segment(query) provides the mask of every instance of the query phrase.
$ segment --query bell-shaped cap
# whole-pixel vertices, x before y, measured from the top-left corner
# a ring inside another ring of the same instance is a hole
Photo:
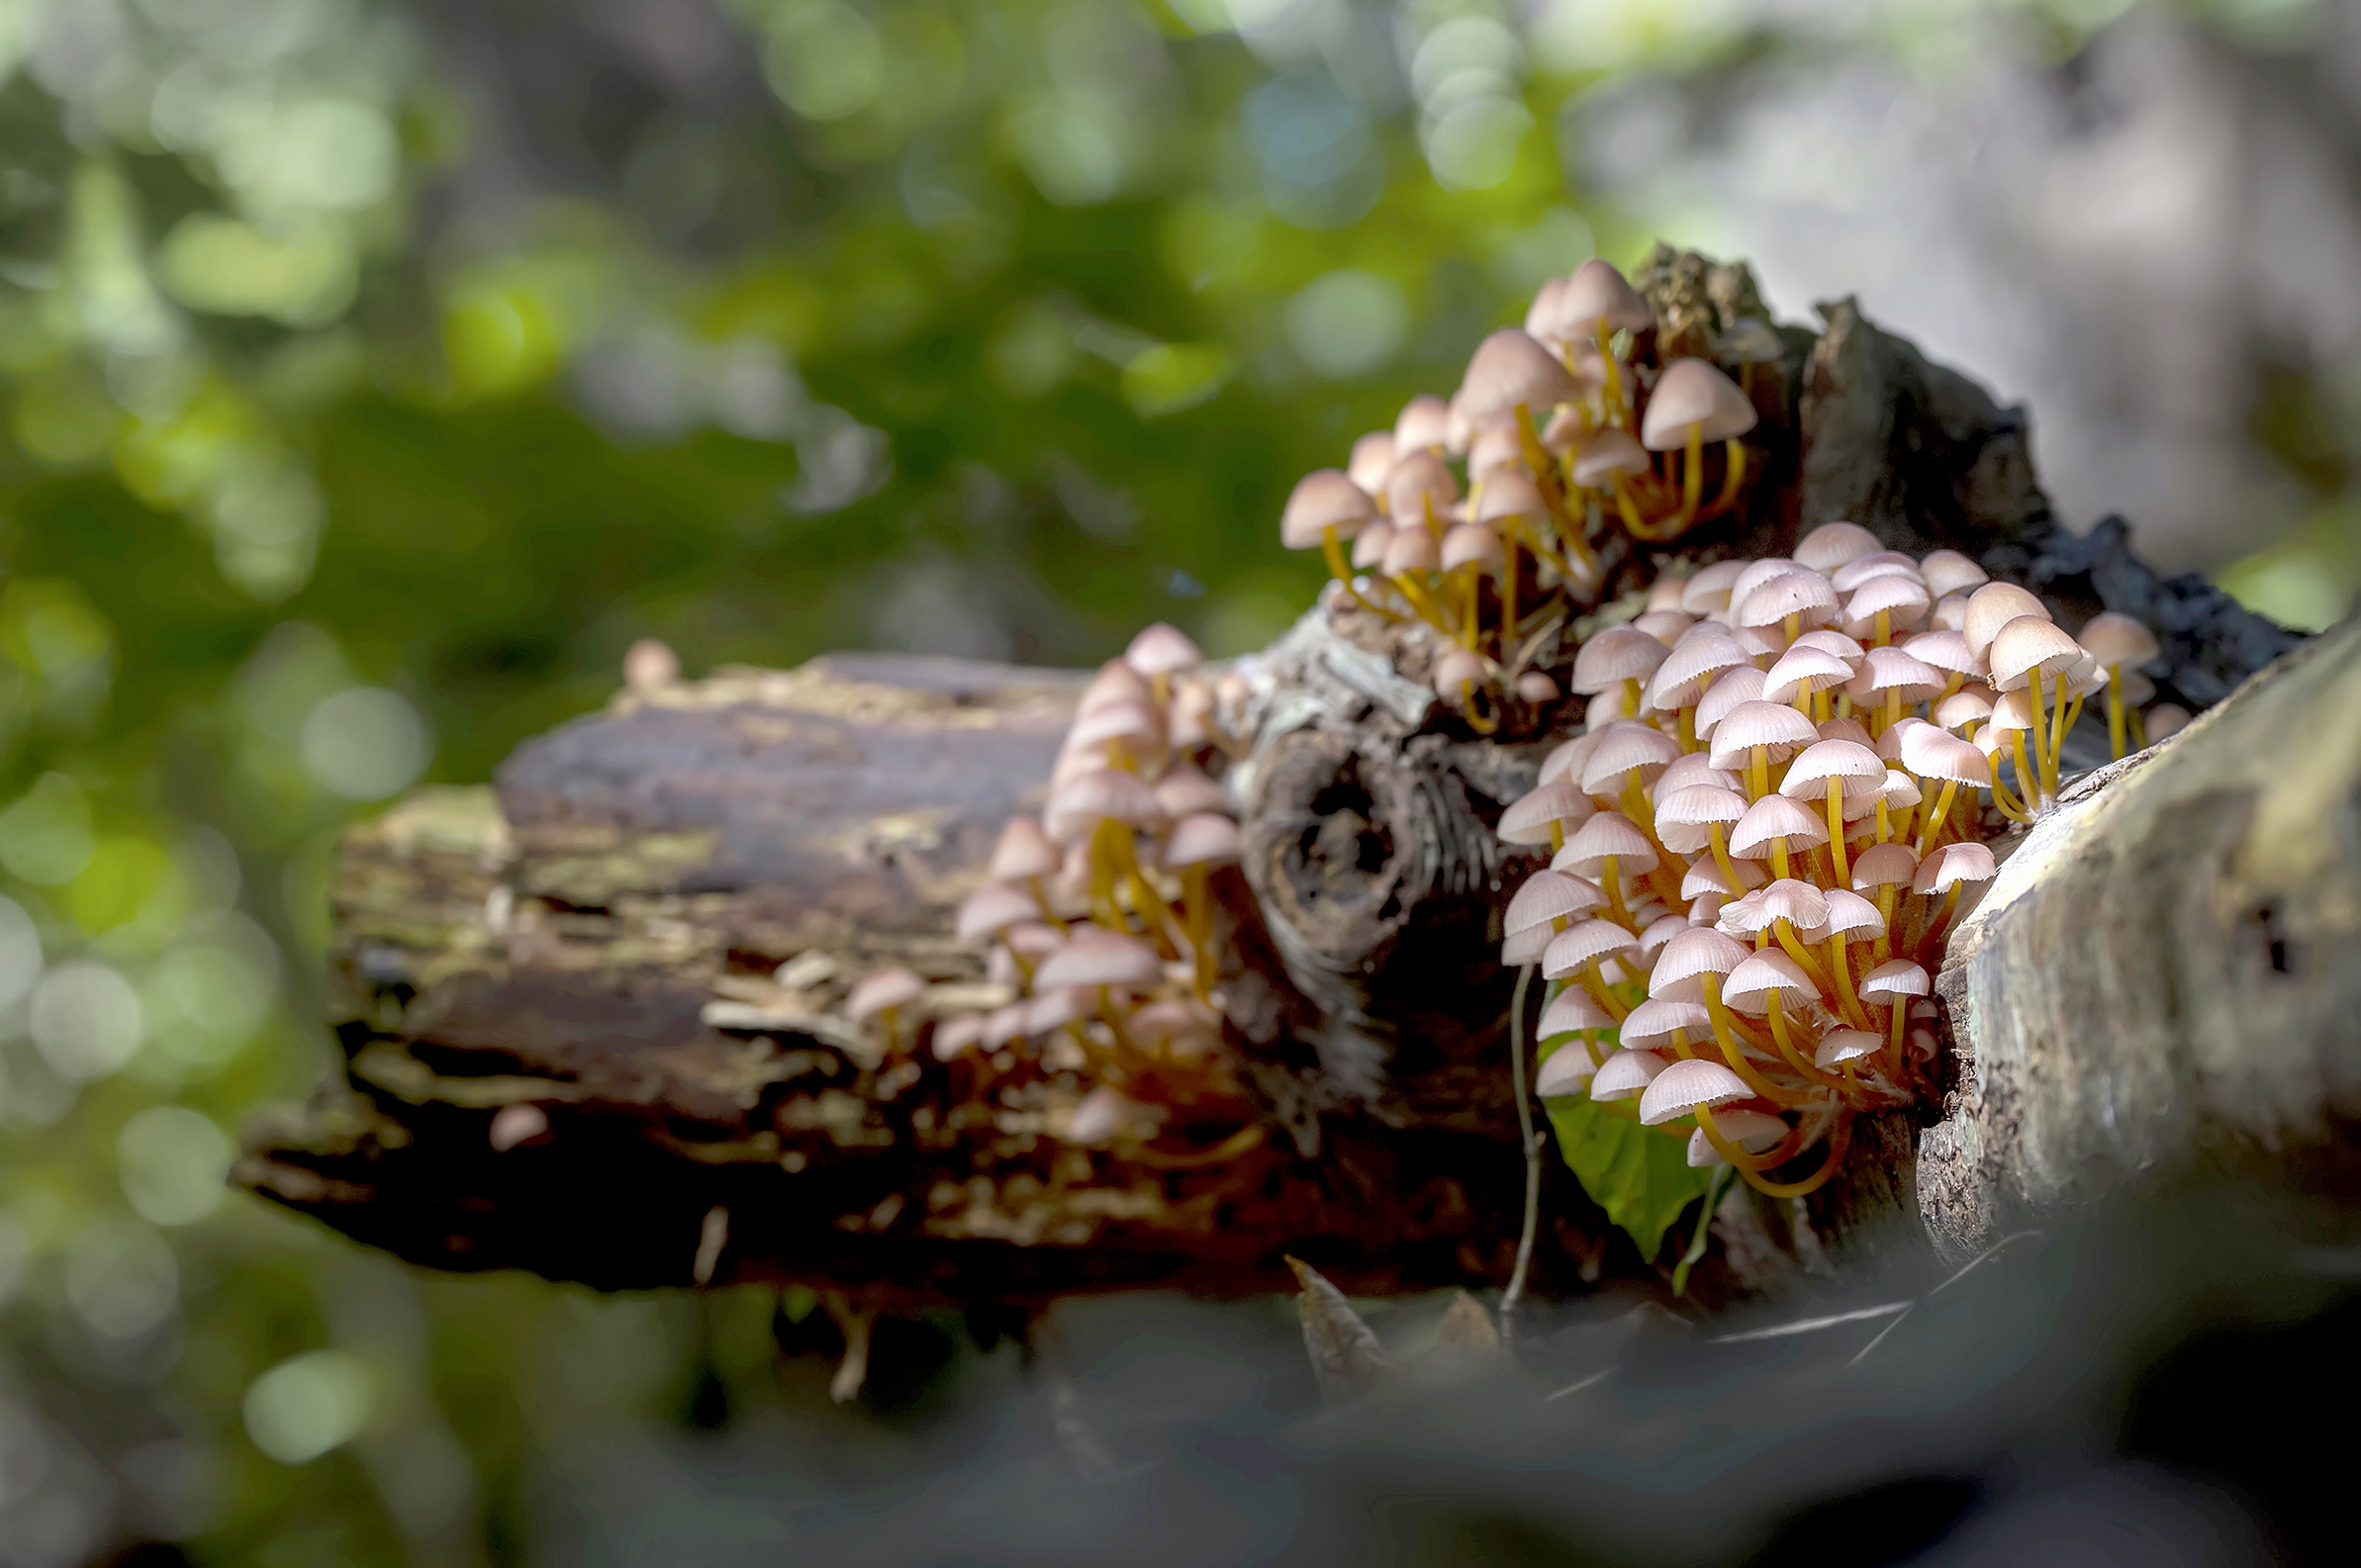
[[[1693,429],[1706,442],[1733,438],[1754,427],[1758,418],[1755,409],[1737,383],[1708,360],[1684,356],[1667,364],[1647,404],[1640,439],[1647,449],[1660,451],[1685,445]]]
[[[1743,704],[1761,700],[1766,682],[1764,672],[1748,664],[1730,669],[1713,679],[1697,702],[1694,720],[1699,738],[1710,740],[1723,718]]]
[[[1642,875],[1655,866],[1657,858],[1653,847],[1638,826],[1620,812],[1600,810],[1584,821],[1553,860],[1553,868],[1588,876],[1601,873],[1606,859],[1617,860],[1619,871]]]
[[[1639,473],[1650,469],[1650,460],[1644,447],[1626,431],[1610,425],[1588,435],[1576,449],[1569,471],[1574,484],[1589,489],[1605,490],[1611,487],[1612,476],[1618,473]]]
[[[1663,1060],[1651,1052],[1623,1049],[1610,1056],[1591,1080],[1589,1094],[1594,1101],[1605,1102],[1630,1098],[1641,1093],[1666,1069]]]
[[[1897,842],[1874,846],[1856,855],[1851,862],[1851,884],[1854,891],[1873,891],[1882,886],[1909,886],[1917,873],[1918,857],[1910,845]]]
[[[1709,758],[1712,766],[1743,773],[1756,747],[1764,749],[1769,760],[1777,761],[1818,742],[1818,730],[1809,718],[1791,706],[1760,699],[1741,702],[1720,717],[1713,728]]]
[[[1598,694],[1628,679],[1646,682],[1670,653],[1664,645],[1647,633],[1627,625],[1606,628],[1592,636],[1577,649],[1570,686],[1574,692],[1585,694]]]
[[[1615,1021],[1598,1004],[1583,986],[1575,985],[1562,989],[1544,1011],[1537,1027],[1538,1038],[1545,1043],[1571,1034],[1612,1029]]]
[[[1474,521],[1489,525],[1508,519],[1537,518],[1547,513],[1546,502],[1532,477],[1519,466],[1495,467],[1484,476],[1480,493],[1475,499]]]
[[[955,919],[955,931],[962,942],[978,942],[1019,922],[1040,920],[1041,912],[1037,903],[1030,894],[1006,883],[989,881],[961,903]]]
[[[1883,543],[1869,530],[1849,521],[1831,521],[1814,528],[1798,542],[1794,555],[1796,562],[1824,574],[1830,574],[1853,561],[1881,552]]]
[[[1506,558],[1501,538],[1492,528],[1481,523],[1468,522],[1457,525],[1447,531],[1439,548],[1439,568],[1449,573],[1464,567],[1475,567],[1479,572],[1497,576],[1505,566]]]
[[[1814,624],[1832,617],[1840,604],[1834,585],[1821,575],[1801,568],[1781,573],[1749,589],[1742,600],[1735,598],[1737,625],[1748,628],[1774,627],[1792,615],[1805,624]]]
[[[1683,590],[1681,607],[1687,612],[1702,615],[1720,615],[1728,609],[1733,587],[1753,563],[1746,560],[1729,560],[1708,565],[1689,578]]]
[[[1238,824],[1224,813],[1202,812],[1184,816],[1175,824],[1165,844],[1161,859],[1164,866],[1175,871],[1192,867],[1236,863],[1242,850]]]
[[[1856,1029],[1837,1029],[1824,1035],[1815,1049],[1814,1064],[1825,1070],[1836,1067],[1843,1062],[1874,1055],[1884,1046],[1885,1040],[1880,1035]]]
[[[1509,903],[1504,919],[1504,930],[1511,934],[1562,918],[1569,919],[1604,905],[1603,891],[1587,879],[1544,868],[1526,879]]]
[[[2086,656],[2079,643],[2044,616],[2023,615],[2004,623],[1987,647],[1993,686],[2004,692],[2028,686],[2033,671],[2038,670],[2044,679],[2071,672]]]
[[[1926,556],[1920,565],[1921,574],[1931,592],[1939,600],[1947,596],[1971,592],[1987,582],[1989,577],[1980,566],[1959,552],[1939,548]]]
[[[1523,329],[1511,327],[1492,332],[1479,344],[1468,365],[1456,401],[1460,411],[1469,419],[1478,422],[1511,413],[1521,406],[1538,415],[1583,397],[1583,390],[1559,359]]]
[[[1396,465],[1415,454],[1440,452],[1449,445],[1452,410],[1444,399],[1430,394],[1415,397],[1406,404],[1398,415],[1393,431]]]
[[[1429,506],[1440,520],[1458,498],[1458,488],[1449,468],[1438,458],[1422,450],[1402,457],[1387,480],[1384,497],[1385,511],[1399,528],[1424,522]]]
[[[888,1010],[900,1008],[915,1000],[925,990],[925,981],[909,968],[898,967],[891,967],[868,973],[851,988],[844,1007],[846,1016],[857,1023]]]
[[[1321,547],[1326,531],[1333,528],[1340,539],[1351,539],[1379,514],[1375,502],[1341,470],[1325,469],[1313,472],[1297,482],[1283,509],[1280,527],[1283,546],[1292,550]]]
[[[1056,875],[1062,863],[1062,855],[1043,830],[1039,820],[1029,816],[1017,816],[1009,819],[1002,829],[988,868],[989,875],[995,880],[1018,881]]]
[[[1875,997],[1893,998],[1929,995],[1931,982],[1927,971],[1917,964],[1904,960],[1895,960],[1871,968],[1860,978],[1859,991],[1864,998]]]
[[[1683,1035],[1687,1044],[1707,1039],[1711,1035],[1712,1023],[1707,1008],[1697,1001],[1652,998],[1636,1006],[1620,1026],[1618,1040],[1626,1047],[1650,1050],[1672,1048],[1676,1032]]]
[[[1397,459],[1395,440],[1392,430],[1368,432],[1357,439],[1351,450],[1346,472],[1355,484],[1365,492],[1372,495],[1380,492]]]
[[[1644,782],[1653,778],[1681,755],[1678,743],[1653,727],[1635,721],[1618,721],[1602,733],[1599,744],[1588,755],[1579,786],[1589,795],[1609,795],[1621,792],[1629,774],[1638,769]]]
[[[1733,858],[1771,859],[1774,844],[1785,843],[1790,851],[1827,842],[1829,834],[1822,816],[1789,797],[1774,793],[1753,802],[1744,817],[1731,829],[1728,849]]]
[[[1970,651],[1985,658],[1997,634],[2009,622],[2024,615],[2046,620],[2050,618],[2047,608],[2035,595],[2014,584],[1994,582],[1980,587],[1969,597],[1961,629]]]
[[[1553,843],[1552,824],[1558,824],[1562,832],[1571,831],[1596,812],[1596,806],[1576,784],[1561,781],[1541,784],[1505,808],[1495,833],[1506,844],[1537,845]]]
[[[1574,339],[1593,337],[1602,322],[1607,330],[1645,330],[1654,323],[1649,305],[1617,269],[1603,259],[1595,257],[1582,263],[1555,292],[1551,313],[1534,335]]]
[[[1964,841],[1944,846],[1931,854],[1921,863],[1912,883],[1913,892],[1930,895],[1943,893],[1957,885],[1982,883],[1997,876],[1997,862],[1990,849],[1980,842]]]
[[[1562,979],[1575,975],[1588,966],[1619,954],[1636,951],[1639,941],[1631,932],[1609,921],[1593,919],[1571,927],[1554,938],[1547,949],[1543,962],[1544,978]]]
[[[1035,988],[1045,992],[1067,987],[1148,988],[1162,983],[1167,976],[1154,949],[1138,938],[1092,926],[1078,931],[1067,944],[1044,960],[1034,973]]]
[[[1694,1113],[1701,1106],[1709,1109],[1751,1098],[1753,1090],[1729,1066],[1700,1058],[1675,1061],[1653,1076],[1643,1093],[1639,1110],[1642,1125],[1657,1126]]]
[[[1579,1042],[1568,1042],[1552,1053],[1541,1064],[1534,1085],[1536,1094],[1545,1099],[1580,1094],[1592,1077],[1595,1067],[1587,1048]]]

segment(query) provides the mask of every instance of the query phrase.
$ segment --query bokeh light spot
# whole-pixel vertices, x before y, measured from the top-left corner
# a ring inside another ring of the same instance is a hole
[[[64,964],[48,971],[34,988],[28,1019],[31,1036],[45,1062],[61,1078],[80,1082],[101,1077],[120,1069],[136,1055],[144,1036],[144,1011],[133,986],[115,969],[101,963],[83,961]]]
[[[1409,307],[1401,289],[1390,280],[1359,269],[1340,269],[1321,276],[1292,297],[1286,309],[1287,336],[1298,355],[1318,373],[1333,380],[1363,375],[1389,360],[1399,348],[1409,328]]]
[[[231,1141],[211,1119],[185,1106],[161,1105],[141,1112],[126,1122],[118,1138],[119,1174],[128,1200],[142,1218],[157,1226],[183,1226],[202,1219],[220,1205],[234,1153]]]
[[[242,1408],[245,1427],[256,1446],[268,1456],[286,1465],[306,1464],[350,1440],[365,1428],[376,1404],[376,1375],[369,1363],[348,1352],[324,1348],[298,1355],[265,1372],[247,1389]]]
[[[407,700],[388,690],[361,687],[339,692],[317,704],[303,725],[299,747],[305,769],[324,789],[354,800],[378,799],[395,793],[419,777],[428,761],[431,745],[425,721]]]

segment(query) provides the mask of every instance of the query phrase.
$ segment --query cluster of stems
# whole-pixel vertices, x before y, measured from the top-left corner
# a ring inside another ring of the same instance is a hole
[[[1759,1190],[1782,1197],[1810,1193],[1836,1173],[1856,1112],[1909,1104],[1932,1090],[1933,1031],[1912,1028],[1965,894],[1997,873],[1987,841],[2055,799],[2064,745],[2087,695],[2111,685],[2104,663],[2053,624],[2036,599],[1945,551],[1922,560],[1883,549],[1865,530],[1836,522],[1805,536],[1792,559],[1727,562],[1656,583],[1631,620],[1598,633],[1577,654],[1571,685],[1591,696],[1585,732],[1550,754],[1537,788],[1503,813],[1501,837],[1553,855],[1508,904],[1504,962],[1538,968],[1552,989],[1543,1017],[1541,1094],[1577,1094],[1689,1143],[1692,1163],[1728,1163]],[[1772,1174],[1825,1143],[1816,1166],[1787,1180]]]

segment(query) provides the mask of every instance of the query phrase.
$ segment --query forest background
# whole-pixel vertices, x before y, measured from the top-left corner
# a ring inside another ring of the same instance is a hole
[[[615,1563],[755,1528],[699,1481],[694,1434],[771,1415],[810,1454],[887,1467],[985,1353],[955,1319],[848,1412],[826,1404],[824,1360],[774,1360],[774,1292],[606,1299],[524,1278],[430,1278],[222,1188],[240,1121],[331,1070],[319,975],[336,832],[417,782],[481,782],[517,742],[604,701],[633,639],[664,638],[692,672],[861,646],[1082,666],[1166,618],[1221,656],[1258,648],[1307,604],[1320,573],[1275,537],[1285,489],[1421,391],[1448,391],[1474,340],[1586,255],[1633,264],[1655,237],[1750,261],[1784,319],[1840,294],[2033,412],[2043,480],[2077,525],[2120,508],[2160,565],[2212,573],[2256,608],[2306,628],[2336,620],[2361,585],[2361,11],[2286,0],[0,0],[0,1538],[7,1568],[55,1568],[132,1549],[228,1565],[590,1561],[560,1543],[599,1536]],[[634,1486],[585,1502],[627,1459]]]

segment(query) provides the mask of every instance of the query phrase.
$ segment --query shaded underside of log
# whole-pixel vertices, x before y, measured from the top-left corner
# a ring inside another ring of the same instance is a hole
[[[1050,1131],[1086,1083],[1053,1063],[885,1056],[840,1014],[848,985],[870,968],[903,963],[934,982],[909,1023],[1002,999],[949,926],[1008,813],[1039,808],[1080,676],[928,660],[835,657],[790,672],[733,671],[614,704],[520,749],[491,790],[428,791],[347,838],[338,872],[334,967],[349,1070],[311,1106],[255,1128],[240,1178],[260,1192],[416,1260],[451,1268],[517,1266],[611,1287],[688,1283],[718,1209],[727,1216],[711,1278],[785,1278],[868,1289],[907,1302],[1040,1296],[1153,1283],[1221,1295],[1286,1288],[1289,1251],[1360,1293],[1505,1280],[1523,1185],[1509,1087],[1497,910],[1539,860],[1501,847],[1492,827],[1580,715],[1579,701],[1508,709],[1487,737],[1431,695],[1432,637],[1331,602],[1238,669],[1248,686],[1244,756],[1223,779],[1242,824],[1243,866],[1217,882],[1229,966],[1219,988],[1228,1048],[1203,1081],[1181,1086],[1156,1161],[1062,1146]],[[2200,583],[2163,583],[2129,557],[2120,529],[2077,541],[2059,530],[2033,478],[2026,419],[1839,303],[1823,308],[1826,332],[1781,327],[1787,355],[1754,371],[1759,474],[1741,510],[1653,555],[1609,545],[1610,593],[1639,589],[1664,565],[1790,550],[1802,526],[1849,515],[1900,548],[1958,547],[2044,589],[2070,627],[2103,605],[2144,613],[2168,643],[2162,686],[2198,704],[2287,643]],[[1711,1259],[1696,1285],[1709,1294],[1777,1279],[1848,1236],[1879,1235],[1918,1211],[1909,1117],[1865,1125],[1849,1173],[1802,1207],[1753,1205],[1750,1241]],[[1638,277],[1657,310],[1659,350],[1702,353],[1762,305],[1746,270],[1664,250]],[[1537,1287],[1653,1270],[1551,1157]],[[548,1134],[497,1154],[487,1132],[498,1107],[530,1102],[549,1118]],[[1579,628],[1574,612],[1532,640],[1535,664],[1564,676]]]

